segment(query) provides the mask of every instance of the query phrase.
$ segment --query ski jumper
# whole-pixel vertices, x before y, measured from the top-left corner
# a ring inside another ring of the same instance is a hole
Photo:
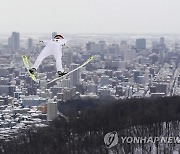
[[[53,39],[48,41],[44,41],[42,42],[46,45],[45,46],[36,60],[33,66],[31,67],[34,68],[37,70],[37,69],[43,60],[44,59],[49,56],[52,55],[53,55],[56,61],[56,65],[57,71],[59,71],[63,72],[65,70],[62,67],[62,46],[65,45],[65,44],[67,41],[63,39]]]

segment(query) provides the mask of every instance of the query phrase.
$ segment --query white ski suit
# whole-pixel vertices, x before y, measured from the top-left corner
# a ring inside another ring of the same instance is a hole
[[[65,44],[67,41],[63,39],[53,39],[48,41],[44,41],[42,42],[46,45],[45,46],[36,60],[33,66],[31,67],[34,68],[37,70],[37,69],[43,60],[44,59],[49,56],[52,55],[53,55],[56,61],[56,65],[57,71],[59,71],[63,72],[65,70],[62,67],[62,46],[65,45]]]

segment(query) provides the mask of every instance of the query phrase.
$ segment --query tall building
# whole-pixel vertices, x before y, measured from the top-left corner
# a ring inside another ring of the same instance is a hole
[[[159,62],[162,63],[163,63],[164,57],[165,55],[164,50],[161,49],[159,52]]]
[[[56,118],[57,116],[58,109],[57,108],[57,102],[55,102],[52,100],[48,100],[47,107],[47,120],[50,121]]]
[[[160,37],[160,45],[162,45],[166,42],[164,42],[164,37]]]
[[[138,76],[140,76],[140,71],[136,70],[133,70],[133,79],[135,83],[138,83]]]
[[[73,61],[73,53],[68,51],[69,52],[64,53],[66,54],[66,65],[68,68]]]
[[[13,44],[12,37],[11,37],[9,38],[8,39],[8,47],[11,51],[13,47],[12,48]]]
[[[149,74],[149,68],[147,68],[146,67],[144,76],[145,78],[145,83],[148,84],[149,82],[150,77],[149,79],[150,72]]]
[[[28,49],[31,49],[33,45],[33,39],[32,38],[28,38]]]
[[[160,48],[162,50],[166,49],[166,46],[164,37],[160,37],[159,49]]]
[[[100,52],[104,52],[104,51],[106,48],[106,42],[104,41],[99,41],[98,46],[99,46]]]
[[[132,86],[127,86],[125,92],[126,97],[130,98],[130,96],[131,98],[133,94],[133,90]]]
[[[15,51],[19,50],[20,46],[20,34],[16,32],[13,32],[12,35],[11,39],[12,37],[12,47],[13,51]]]
[[[70,86],[73,87],[77,85],[78,83],[79,85],[80,74],[80,70],[78,70],[70,74]],[[71,64],[70,67],[70,71],[78,67],[80,65],[78,64]]]
[[[139,49],[146,49],[146,39],[136,39],[136,48]]]

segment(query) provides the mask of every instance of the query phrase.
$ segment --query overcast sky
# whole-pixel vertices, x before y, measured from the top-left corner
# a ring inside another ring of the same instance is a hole
[[[26,32],[47,33],[55,31],[63,33],[176,33],[180,34],[180,0],[0,0],[0,33],[8,33],[14,31],[22,32]]]

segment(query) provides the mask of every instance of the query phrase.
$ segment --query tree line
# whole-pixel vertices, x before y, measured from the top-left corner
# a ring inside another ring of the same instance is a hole
[[[0,152],[6,154],[77,154],[108,154],[109,151],[104,144],[104,135],[111,131],[117,131],[119,136],[159,136],[163,135],[170,136],[176,136],[178,132],[180,116],[180,97],[174,96],[175,97],[153,98],[130,99],[109,101],[92,99],[84,99],[72,100],[58,103],[58,110],[68,117],[67,119],[60,117],[51,122],[49,126],[45,128],[39,128],[33,127],[27,130],[21,130],[17,138],[15,138],[7,142],[3,141],[0,141]],[[135,153],[135,150],[139,149],[144,150],[143,154],[152,149],[152,145],[120,143],[113,149],[118,153]],[[156,148],[166,153],[171,153],[176,145],[167,145],[163,147],[157,142]]]

